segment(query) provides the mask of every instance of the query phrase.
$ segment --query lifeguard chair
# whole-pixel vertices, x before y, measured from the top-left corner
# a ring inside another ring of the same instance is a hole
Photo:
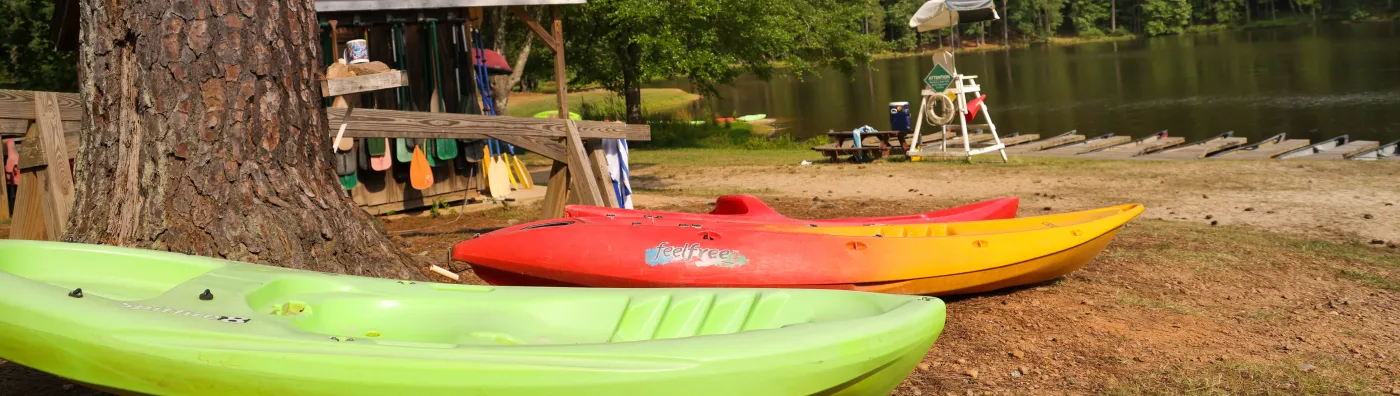
[[[934,55],[934,68],[925,78],[926,89],[922,90],[922,99],[908,153],[909,157],[966,157],[970,162],[972,156],[995,151],[999,152],[1004,162],[1007,158],[1004,148],[990,115],[990,110],[985,101],[986,97],[980,90],[976,75],[966,75],[958,72],[953,54],[948,51]],[[922,32],[939,29],[963,23],[972,23],[999,19],[992,0],[932,0],[925,3],[910,20],[910,27]],[[940,128],[939,147],[936,151],[924,146],[922,128],[926,121]],[[992,144],[976,148],[972,147],[971,131],[985,129],[990,132]],[[954,135],[961,135],[962,151],[948,151],[949,131],[955,128]],[[984,125],[968,125],[980,114],[985,121]],[[954,39],[956,49],[957,35]]]

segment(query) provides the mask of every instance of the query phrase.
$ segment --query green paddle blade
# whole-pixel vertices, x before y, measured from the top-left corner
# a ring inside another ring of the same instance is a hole
[[[350,190],[354,188],[358,183],[356,174],[351,174],[349,175],[339,176],[339,180],[341,184],[343,189]]]
[[[412,155],[412,148],[413,144],[407,139],[399,138],[401,139],[395,139],[396,151],[394,156],[397,161],[406,163],[411,161]]]
[[[453,139],[436,139],[436,158],[443,160],[450,160],[457,157],[459,153],[457,140]]]
[[[437,165],[436,147],[435,139],[423,139],[422,150],[426,157],[429,167],[436,167]]]
[[[369,156],[381,156],[385,154],[387,148],[385,139],[380,139],[376,138],[374,139],[366,139],[365,143]]]

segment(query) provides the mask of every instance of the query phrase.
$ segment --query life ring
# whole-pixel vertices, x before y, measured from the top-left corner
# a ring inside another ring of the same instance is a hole
[[[944,125],[952,122],[957,111],[952,99],[946,95],[940,94],[926,97],[923,106],[926,112],[928,122],[932,125]]]

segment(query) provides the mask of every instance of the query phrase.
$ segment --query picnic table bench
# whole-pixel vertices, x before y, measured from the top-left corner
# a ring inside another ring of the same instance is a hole
[[[906,140],[913,133],[908,131],[881,131],[861,133],[861,147],[855,147],[854,134],[849,131],[834,131],[826,133],[834,142],[830,144],[811,148],[826,155],[833,161],[838,161],[840,155],[870,154],[875,158],[890,155],[895,148],[906,150]]]

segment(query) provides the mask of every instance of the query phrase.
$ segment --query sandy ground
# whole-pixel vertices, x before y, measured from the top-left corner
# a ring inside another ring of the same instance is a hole
[[[1312,162],[1298,161],[1063,161],[1030,159],[1031,164],[987,165],[908,163],[837,164],[706,168],[690,168],[646,167],[633,172],[633,186],[640,189],[695,190],[706,192],[745,192],[768,197],[839,199],[862,199],[919,203],[934,206],[1018,195],[1022,201],[1021,216],[1088,209],[1127,203],[1142,203],[1148,208],[1143,218],[1249,226],[1258,229],[1327,238],[1346,238],[1365,242],[1400,240],[1400,163],[1343,161]],[[712,201],[706,193],[689,201],[673,197],[638,199],[638,205]]]
[[[811,218],[904,214],[1003,196],[1022,197],[1021,217],[1137,202],[1149,205],[1148,213],[1131,223],[1096,261],[1066,277],[1042,284],[976,295],[947,297],[949,315],[945,332],[895,395],[1069,394],[1400,394],[1400,250],[1383,242],[1400,240],[1398,163],[1197,162],[1039,163],[1000,165],[897,163],[757,167],[653,166],[635,170],[638,207],[704,213],[717,193],[753,192],[790,217]],[[537,208],[525,207],[478,213],[408,216],[384,220],[392,238],[409,254],[434,254],[473,234],[536,219]],[[0,362],[0,394],[92,394],[56,377]],[[463,265],[464,282],[480,282]]]

